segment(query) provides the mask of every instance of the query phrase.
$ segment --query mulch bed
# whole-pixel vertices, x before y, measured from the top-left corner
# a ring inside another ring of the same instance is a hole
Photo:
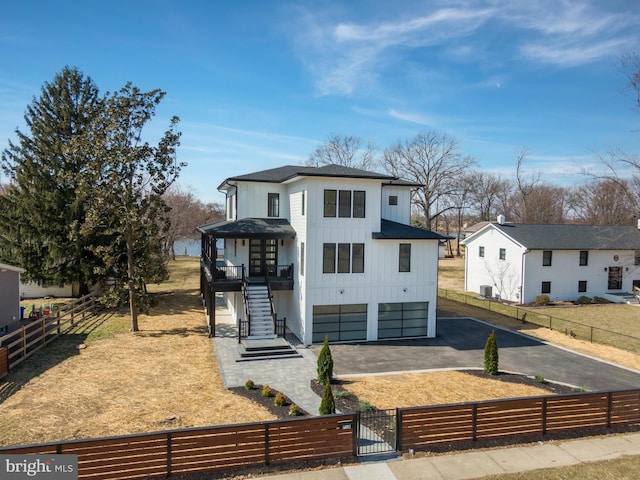
[[[579,391],[572,387],[566,385],[554,383],[543,380],[536,380],[536,379],[525,375],[513,374],[502,372],[500,372],[496,375],[490,375],[481,370],[465,370],[461,372],[483,378],[499,381],[531,386],[543,389],[548,390],[550,394],[562,394],[575,393]]]
[[[259,405],[264,407],[275,416],[280,419],[295,418],[295,416],[290,415],[289,410],[292,404],[287,397],[283,406],[278,406],[273,403],[278,392],[274,389],[272,393],[272,396],[266,397],[261,394],[263,386],[255,384],[253,389],[248,390],[244,387],[234,387],[229,389],[231,392],[249,399]],[[299,413],[298,417],[305,416],[309,416],[309,413],[299,407]]]

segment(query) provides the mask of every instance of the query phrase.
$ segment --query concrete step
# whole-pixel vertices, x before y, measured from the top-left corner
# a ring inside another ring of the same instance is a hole
[[[253,336],[243,340],[239,346],[240,359],[237,359],[238,362],[243,361],[289,358],[294,358],[302,356],[291,344],[281,337],[268,338],[264,337],[257,338]]]

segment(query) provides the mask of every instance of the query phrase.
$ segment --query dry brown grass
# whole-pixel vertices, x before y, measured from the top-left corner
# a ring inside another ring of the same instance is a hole
[[[437,372],[415,373],[347,378],[341,378],[341,386],[346,390],[355,395],[362,401],[366,401],[380,409],[454,403],[531,396],[548,395],[549,391],[544,389],[520,384],[502,382],[454,371],[441,371]]]
[[[208,337],[198,289],[198,260],[181,257],[174,266],[171,281],[159,286],[151,286],[159,300],[151,315],[140,316],[140,333],[122,332],[88,343],[88,348],[68,354],[65,359],[41,372],[37,369],[46,361],[47,347],[35,355],[30,363],[38,375],[25,382],[17,377],[29,374],[20,367],[8,378],[9,382],[22,382],[23,387],[0,404],[0,445],[39,443],[60,440],[117,435],[185,427],[267,420],[274,418],[266,410],[224,389],[219,373],[211,341]],[[121,312],[105,321],[127,324],[126,312]]]

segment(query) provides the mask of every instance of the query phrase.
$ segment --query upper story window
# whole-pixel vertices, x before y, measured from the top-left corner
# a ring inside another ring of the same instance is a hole
[[[483,246],[479,246],[479,250],[478,253],[479,257],[484,257],[485,255],[485,247]]]
[[[279,193],[268,193],[268,217],[279,217]]]
[[[399,246],[399,272],[411,272],[411,244],[402,244],[402,242]]]
[[[339,190],[339,199],[338,216],[342,218],[346,218],[351,217],[351,191],[347,190]]]
[[[587,251],[580,251],[579,261],[579,265],[582,266],[587,266],[588,264],[589,252]]]
[[[501,260],[505,260],[506,258],[506,249],[504,248],[500,248],[499,251],[499,259]]]
[[[323,213],[324,217],[357,218],[365,218],[366,204],[366,191],[334,190],[324,189],[324,208]]]
[[[543,251],[543,258],[542,265],[545,266],[551,266],[552,264],[552,251]]]
[[[634,264],[636,265],[640,265],[640,250],[636,250],[635,253],[635,260]]]
[[[388,199],[389,205],[395,206],[393,205],[398,205],[398,196],[396,195],[391,195],[393,196],[389,196],[389,201]]]
[[[324,217],[336,217],[337,195],[337,190],[324,190]]]
[[[302,191],[301,194],[301,215],[303,216],[305,215],[306,203],[306,191]]]

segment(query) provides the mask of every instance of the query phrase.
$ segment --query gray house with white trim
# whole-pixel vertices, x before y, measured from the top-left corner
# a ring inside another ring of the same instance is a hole
[[[20,276],[25,270],[21,268],[5,264],[0,264],[0,336],[4,335],[19,325],[20,313]]]

